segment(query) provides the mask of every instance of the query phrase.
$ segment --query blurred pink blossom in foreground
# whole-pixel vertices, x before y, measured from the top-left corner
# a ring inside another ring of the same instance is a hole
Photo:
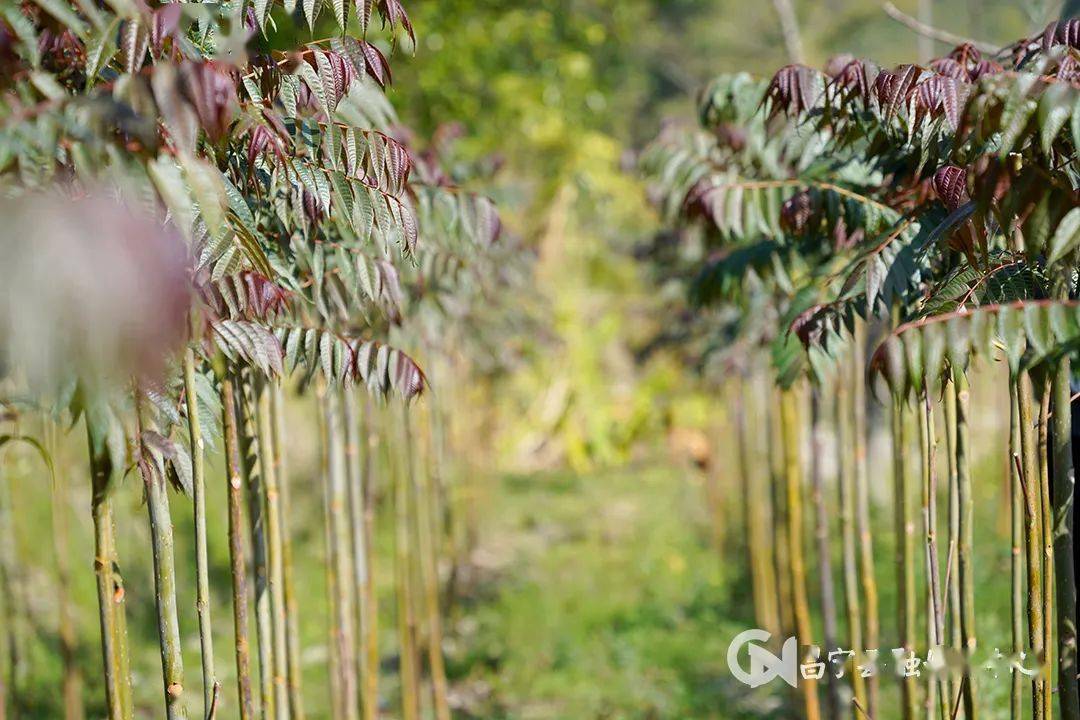
[[[179,235],[160,221],[105,197],[71,201],[58,195],[39,194],[0,202],[0,374],[21,373],[35,386],[56,386],[76,376],[93,383],[124,380],[135,374],[151,378],[161,375],[166,357],[182,343],[190,295],[185,246]]]

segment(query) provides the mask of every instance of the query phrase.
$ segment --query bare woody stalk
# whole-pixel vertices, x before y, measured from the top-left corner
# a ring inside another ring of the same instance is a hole
[[[803,546],[802,485],[802,471],[799,447],[800,443],[798,397],[794,390],[786,389],[781,392],[781,432],[784,454],[784,473],[787,504],[787,539],[796,636],[801,647],[812,642],[812,632],[809,607]],[[806,720],[817,720],[821,717],[816,680],[805,680],[801,683]]]
[[[922,409],[919,426],[920,442],[922,453],[922,508],[926,553],[927,586],[930,615],[928,622],[929,647],[941,649],[945,644],[944,631],[944,611],[941,588],[940,561],[937,539],[937,497],[938,493],[936,465],[936,437],[933,408],[930,398],[929,378],[926,378],[921,396]],[[928,687],[927,701],[929,714],[933,712],[936,703],[942,720],[951,720],[951,707],[946,689],[940,678],[936,678]]]
[[[970,402],[967,376],[961,368],[952,368],[952,387],[955,395],[956,415],[956,449],[957,495],[959,508],[958,527],[959,543],[957,553],[957,568],[960,588],[961,628],[965,658],[970,660],[977,645],[974,591],[973,524],[974,520],[974,505],[970,465]],[[977,711],[972,673],[966,665],[962,683],[963,693],[964,720],[975,720]]]
[[[1011,518],[1011,625],[1012,655],[1017,658],[1024,651],[1024,568],[1023,549],[1024,505],[1021,479],[1022,463],[1022,447],[1020,431],[1019,408],[1016,382],[1010,382],[1010,492]],[[1014,671],[1011,675],[1010,694],[1010,720],[1020,720],[1023,716],[1023,675]]]
[[[267,581],[271,619],[273,706],[275,720],[290,720],[288,691],[287,636],[285,613],[282,524],[278,470],[280,463],[279,451],[274,441],[274,428],[272,408],[272,388],[270,383],[262,383],[258,391],[256,410],[258,429],[259,460],[263,483],[265,506],[265,525],[267,548]]]
[[[805,58],[795,10],[791,0],[773,0],[774,8],[778,16],[788,57],[791,63],[803,63]]]
[[[1040,408],[1038,430],[1039,494],[1042,541],[1043,581],[1042,591],[1043,597],[1043,621],[1044,655],[1042,659],[1043,675],[1046,688],[1043,697],[1043,714],[1045,718],[1053,718],[1053,701],[1052,690],[1053,686],[1054,622],[1054,556],[1052,514],[1050,494],[1049,417],[1052,389],[1048,375],[1044,383],[1044,389]]]
[[[6,657],[7,678],[0,678],[0,683],[7,681],[10,692],[13,714],[16,718],[21,699],[22,679],[26,674],[25,661],[25,627],[27,600],[22,591],[25,586],[21,565],[17,553],[14,520],[14,503],[9,479],[4,475],[2,462],[0,462],[0,606],[6,614],[0,635],[3,645],[0,650]],[[0,697],[4,704],[4,710],[0,712],[6,711],[6,700]]]
[[[70,543],[68,529],[68,482],[65,468],[59,466],[57,431],[55,422],[46,417],[44,435],[48,454],[52,459],[54,471],[52,478],[52,518],[53,540],[57,571],[58,632],[63,668],[63,682],[62,689],[65,720],[83,720],[85,714],[81,695],[82,679],[76,660],[77,644],[77,634],[71,596],[70,569]],[[4,699],[0,697],[0,705]]]
[[[117,559],[110,487],[113,468],[105,442],[104,429],[96,426],[87,415],[86,419],[90,462],[92,494],[91,506],[94,529],[95,557],[94,563],[98,601],[107,710],[109,720],[131,720],[133,716],[126,627],[126,600],[124,586]]]
[[[13,674],[13,664],[14,637],[11,627],[15,615],[11,602],[11,591],[10,568],[7,562],[15,547],[11,524],[10,499],[1,456],[0,457],[0,613],[9,620],[0,629],[0,720],[7,720],[8,695],[8,684]]]
[[[863,653],[864,645],[858,571],[858,556],[855,525],[856,499],[855,461],[850,450],[854,443],[849,393],[849,378],[842,375],[837,380],[835,388],[834,422],[837,433],[837,462],[839,470],[840,517],[842,549],[843,583],[848,634],[847,644],[855,652],[850,675],[854,700],[857,705],[852,711],[855,720],[859,720],[862,712],[859,708],[867,709],[866,683],[857,667],[863,663]]]
[[[790,636],[796,634],[795,605],[791,581],[791,566],[789,558],[790,536],[786,490],[785,442],[781,414],[778,410],[782,404],[781,394],[765,384],[768,435],[769,483],[773,513],[774,532],[773,559],[777,581],[780,621],[783,635]]]
[[[1077,629],[1076,625],[1077,595],[1074,560],[1074,542],[1073,538],[1075,477],[1072,455],[1071,381],[1070,362],[1067,357],[1059,361],[1054,370],[1053,385],[1053,517],[1054,557],[1057,597],[1059,700],[1062,720],[1080,720],[1080,686],[1068,679],[1077,677]]]
[[[363,513],[363,528],[365,543],[367,573],[361,597],[362,622],[365,629],[364,640],[364,666],[365,720],[373,720],[379,716],[379,665],[380,661],[378,636],[378,598],[376,588],[374,557],[375,514],[374,465],[373,458],[379,442],[379,434],[373,429],[371,400],[366,401],[361,438],[366,447],[364,456]]]
[[[896,556],[898,603],[897,607],[899,644],[906,654],[915,648],[916,608],[916,590],[914,556],[914,541],[915,525],[913,505],[904,458],[906,450],[906,435],[904,419],[904,399],[898,395],[894,397],[892,416],[894,476],[894,523],[896,538]],[[903,677],[902,682],[902,717],[906,720],[914,720],[917,713],[917,689],[914,677]]]
[[[866,648],[878,648],[880,640],[878,598],[874,559],[867,456],[866,386],[864,376],[864,359],[865,325],[858,324],[854,332],[852,367],[852,416],[854,423],[854,461],[856,526],[858,537],[859,574],[863,593],[865,625],[864,642]],[[866,709],[869,716],[874,718],[878,705],[878,682],[876,674],[868,678],[866,690],[867,698]]]
[[[823,459],[824,451],[824,435],[820,388],[816,384],[811,387],[811,439],[813,456],[811,460],[812,476],[812,499],[815,513],[814,530],[817,554],[819,587],[821,600],[821,613],[823,624],[823,639],[826,653],[836,647],[837,629],[837,615],[830,544],[829,517],[825,499]],[[836,679],[830,675],[826,679],[825,716],[832,719],[838,716],[840,706],[839,687]]]
[[[336,671],[339,687],[341,716],[346,720],[354,720],[358,717],[359,705],[355,648],[353,586],[350,580],[352,569],[350,547],[351,539],[348,526],[348,504],[345,459],[345,428],[343,420],[341,391],[336,389],[322,390],[327,440],[326,451],[326,504],[329,523],[330,549],[328,571],[333,573],[332,635],[338,665]]]
[[[198,620],[201,656],[203,695],[204,695],[203,717],[208,716],[214,701],[216,679],[214,665],[212,628],[210,612],[209,576],[206,529],[206,506],[204,444],[198,407],[198,396],[195,381],[195,358],[193,349],[189,347],[184,351],[183,366],[187,421],[192,464],[193,509],[195,538],[196,592],[196,605]]]
[[[274,382],[271,389],[272,436],[275,475],[278,479],[280,515],[282,578],[286,647],[288,698],[289,711],[292,720],[305,720],[302,692],[302,671],[300,660],[299,612],[294,583],[291,536],[288,530],[288,520],[291,516],[290,483],[284,460],[285,427],[284,412],[284,393],[280,382]]]
[[[740,395],[736,419],[740,456],[739,461],[749,560],[751,567],[752,590],[758,627],[767,630],[773,637],[780,637],[781,631],[780,627],[775,570],[768,533],[771,501],[767,491],[770,483],[762,482],[758,469],[758,462],[764,454],[760,450],[759,441],[752,441],[750,437],[759,438],[762,434],[754,431],[749,426],[750,418],[758,417],[752,404],[752,386],[755,381],[751,378],[740,383]]]
[[[451,720],[448,698],[448,689],[443,652],[443,634],[438,582],[438,558],[435,531],[437,526],[436,505],[433,496],[434,485],[431,472],[417,472],[415,466],[415,445],[410,414],[406,411],[404,421],[404,432],[406,459],[414,498],[414,507],[424,606],[426,616],[428,636],[427,651],[436,720]],[[428,432],[428,458],[431,459],[430,436]]]
[[[250,671],[250,652],[248,638],[248,615],[245,549],[243,537],[243,492],[244,488],[242,462],[240,452],[236,393],[233,376],[228,373],[218,373],[221,378],[221,397],[228,490],[228,529],[235,643],[235,652],[238,694],[238,712],[240,720],[253,720],[254,715]]]
[[[367,519],[370,496],[370,448],[365,446],[366,432],[366,417],[361,419],[355,392],[345,391],[344,396],[344,417],[346,437],[346,456],[349,524],[352,534],[352,575],[354,596],[357,600],[355,609],[357,634],[360,651],[359,663],[361,708],[364,720],[373,720],[378,715],[378,657],[369,657],[371,646],[370,637],[375,631],[375,616],[373,612],[374,590],[371,574],[371,546],[370,527]]]
[[[397,602],[397,618],[399,638],[399,655],[402,720],[419,720],[419,695],[418,656],[416,648],[416,623],[413,596],[412,579],[413,553],[409,523],[409,483],[404,470],[402,459],[395,459],[390,465],[394,484],[395,530],[395,575]],[[393,416],[403,427],[404,415],[409,410],[403,405]],[[400,446],[390,453],[391,457],[400,456],[403,451]]]
[[[254,606],[259,675],[260,715],[264,720],[272,720],[275,716],[275,702],[273,676],[272,623],[268,582],[268,553],[266,531],[265,471],[270,461],[259,436],[259,426],[255,410],[261,390],[249,378],[244,384],[244,390],[240,397],[241,449],[248,507],[248,520],[252,546],[252,566],[254,578]]]
[[[962,649],[961,614],[961,600],[958,565],[960,511],[956,454],[957,435],[956,430],[957,418],[956,395],[950,377],[943,391],[946,452],[948,477],[948,558],[946,564],[946,579],[949,608],[949,648],[956,653],[960,653]],[[954,672],[950,672],[949,697],[949,708],[956,707],[961,687],[960,676]]]
[[[142,445],[143,420],[141,391],[136,386],[134,394],[139,455],[139,466],[145,489],[151,535],[157,620],[162,668],[166,717],[170,720],[186,720],[187,713],[183,700],[183,661],[177,607],[173,528],[168,496],[167,479],[156,464],[150,459]]]
[[[1021,481],[1025,505],[1024,524],[1027,559],[1028,639],[1031,652],[1037,662],[1041,662],[1044,656],[1042,562],[1041,498],[1039,490],[1040,473],[1038,460],[1034,408],[1034,392],[1030,375],[1025,371],[1021,371],[1016,379],[1021,443],[1022,450]],[[1032,680],[1033,689],[1032,714],[1033,720],[1043,720],[1045,716],[1045,694],[1047,690],[1047,683],[1042,673],[1037,673]]]
[[[324,566],[326,585],[326,598],[328,611],[327,634],[328,659],[327,670],[330,698],[330,720],[343,720],[345,711],[345,702],[343,696],[340,651],[335,626],[338,597],[338,583],[342,581],[338,576],[334,553],[334,542],[332,534],[330,475],[331,456],[332,454],[328,420],[327,397],[328,391],[324,382],[319,382],[316,387],[316,395],[318,407],[318,418],[320,457],[319,473],[322,484],[324,527]]]

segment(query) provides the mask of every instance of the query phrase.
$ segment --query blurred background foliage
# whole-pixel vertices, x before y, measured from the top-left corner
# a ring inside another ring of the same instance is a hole
[[[659,356],[642,368],[634,356],[657,332],[654,296],[639,276],[631,255],[635,245],[656,230],[655,219],[633,174],[633,150],[655,136],[662,123],[690,120],[695,92],[718,72],[742,70],[766,76],[789,61],[774,3],[709,0],[416,0],[409,4],[420,42],[413,57],[394,62],[399,81],[391,94],[405,121],[425,138],[450,119],[463,125],[462,161],[498,167],[498,201],[507,224],[538,256],[539,312],[553,334],[535,337],[526,362],[500,390],[505,414],[499,446],[517,466],[547,467],[567,459],[578,470],[624,460],[636,441],[663,425],[703,422],[703,406],[672,359]],[[888,65],[911,57],[921,38],[886,14],[881,3],[870,0],[797,0],[794,4],[807,63],[820,65],[839,52],[863,55]],[[960,35],[1000,43],[1039,28],[1060,12],[1060,3],[987,0],[922,2],[934,26]],[[913,16],[921,12],[917,0],[899,0],[900,10]]]

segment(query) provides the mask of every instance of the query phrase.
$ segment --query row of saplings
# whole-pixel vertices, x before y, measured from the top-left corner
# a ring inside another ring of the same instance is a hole
[[[380,715],[380,664],[385,645],[378,632],[373,543],[376,490],[392,488],[401,718],[416,720],[429,704],[440,720],[451,716],[443,658],[438,565],[443,530],[439,481],[447,407],[433,403],[416,440],[414,400],[428,389],[428,378],[415,361],[385,340],[424,345],[430,362],[450,366],[450,319],[439,314],[440,301],[452,295],[459,312],[482,293],[485,258],[498,250],[499,223],[487,198],[459,189],[439,167],[439,147],[421,156],[392,135],[396,119],[382,91],[391,78],[384,49],[415,41],[410,20],[398,0],[373,3],[166,4],[160,7],[114,0],[106,3],[24,2],[0,9],[4,72],[0,85],[0,178],[6,222],[27,232],[0,235],[0,282],[13,290],[0,301],[0,418],[12,427],[0,444],[28,444],[52,467],[62,427],[86,427],[91,483],[104,713],[111,720],[136,717],[125,594],[113,510],[124,477],[140,479],[149,522],[165,717],[305,718],[297,593],[291,538],[296,531],[286,454],[290,441],[287,385],[318,403],[329,613],[329,703],[334,719]],[[223,655],[213,647],[207,524],[207,456],[219,437],[224,453],[236,687],[224,688],[217,678]],[[169,485],[193,497],[196,583],[203,703],[199,712],[184,669],[178,604],[188,589],[178,587]],[[0,718],[26,710],[19,657],[12,657],[12,684],[0,683]],[[12,511],[3,507],[5,603],[14,616]],[[336,27],[331,37],[281,50],[282,28],[315,38]],[[81,715],[79,693],[64,693],[66,716]],[[64,653],[65,677],[76,672],[71,651]],[[44,279],[28,271],[46,265],[56,274]],[[425,667],[432,693],[424,700]]]
[[[1008,367],[1012,637],[998,670],[1010,683],[1009,717],[1079,719],[1073,524],[1074,484],[1070,357],[1080,338],[1075,269],[1080,238],[1080,21],[1062,21],[987,58],[967,44],[927,64],[886,68],[850,56],[833,59],[824,73],[798,64],[783,68],[766,84],[743,74],[719,77],[702,96],[700,128],[665,132],[642,156],[654,199],[673,223],[676,250],[664,234],[648,254],[660,278],[685,286],[687,337],[715,350],[695,359],[722,367],[739,415],[750,573],[758,626],[798,636],[808,668],[825,668],[799,680],[805,717],[892,717],[878,695],[882,675],[895,676],[900,689],[899,717],[974,718],[997,713],[984,692],[976,609],[979,601],[973,543],[975,460],[969,375],[978,355]],[[867,389],[881,390],[892,432],[896,613],[891,635],[880,627],[866,443]],[[815,439],[832,426],[837,439],[838,507],[824,490],[822,457],[810,462],[813,516],[804,518],[802,430],[807,415]],[[813,525],[823,636],[813,636],[804,532]],[[834,596],[833,543],[839,544],[844,629]],[[773,389],[764,389],[759,376],[766,357],[771,357]],[[766,433],[773,485],[760,465]],[[874,662],[865,649],[881,649],[875,662],[889,672],[862,672]],[[838,508],[839,534],[831,530],[832,507]],[[941,484],[946,484],[947,508],[938,509]],[[854,652],[827,657],[840,646]]]

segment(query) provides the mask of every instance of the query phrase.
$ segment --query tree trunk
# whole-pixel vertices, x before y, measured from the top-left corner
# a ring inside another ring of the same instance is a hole
[[[47,418],[44,424],[44,435],[48,453],[52,460],[54,472],[52,478],[52,523],[54,552],[56,560],[57,572],[58,633],[63,669],[62,689],[65,720],[84,720],[85,714],[82,698],[82,677],[76,661],[78,638],[75,615],[71,596],[69,519],[69,488],[66,467],[60,462],[56,423]],[[4,713],[0,709],[0,720]],[[0,706],[4,702],[0,696]]]
[[[1040,479],[1040,470],[1038,460],[1034,408],[1034,394],[1031,379],[1027,372],[1022,371],[1017,378],[1021,445],[1022,449],[1021,480],[1025,506],[1025,534],[1027,554],[1028,636],[1031,652],[1037,662],[1042,662],[1044,651],[1043,623],[1042,546]],[[1040,672],[1033,677],[1033,720],[1044,720],[1045,696],[1048,684]]]
[[[850,378],[841,375],[837,380],[835,388],[834,423],[837,430],[837,460],[839,471],[840,520],[841,526],[844,596],[848,633],[848,645],[854,653],[850,675],[855,707],[853,711],[853,720],[861,720],[863,711],[867,712],[866,681],[858,670],[859,665],[863,664],[865,649],[862,626],[861,603],[859,594],[858,555],[855,522],[857,500],[856,491],[855,464],[857,460],[851,451],[854,443],[849,393]]]
[[[357,600],[355,616],[360,653],[359,662],[361,706],[364,720],[373,720],[378,714],[378,655],[371,656],[372,645],[371,636],[375,633],[374,586],[371,574],[371,527],[368,521],[371,477],[370,448],[366,446],[367,436],[367,417],[361,418],[355,393],[346,390],[344,394],[344,419],[346,431],[346,455],[348,482],[349,523],[352,534],[352,572],[354,596]]]
[[[379,681],[380,659],[378,637],[378,599],[375,574],[374,555],[375,520],[374,455],[378,442],[378,435],[372,429],[372,406],[369,399],[365,405],[364,428],[361,438],[366,445],[364,483],[362,490],[363,506],[363,528],[365,544],[367,571],[363,590],[361,610],[365,629],[364,642],[365,665],[364,678],[365,705],[365,720],[373,720],[379,716]]]
[[[758,462],[765,456],[760,450],[758,427],[750,428],[750,418],[757,417],[752,400],[751,385],[755,382],[751,379],[740,383],[740,395],[736,420],[740,454],[740,469],[748,551],[756,620],[759,627],[769,632],[774,638],[779,639],[781,634],[777,596],[775,569],[768,532],[771,519],[771,498],[768,492],[770,484],[761,477]]]
[[[859,544],[859,568],[865,611],[865,649],[878,648],[880,639],[878,597],[873,547],[873,528],[870,507],[869,481],[867,463],[867,435],[865,383],[864,334],[864,325],[858,324],[854,333],[852,372],[852,415],[854,423],[855,498],[856,521]],[[878,680],[876,674],[867,679],[867,695],[866,714],[873,719],[878,706]]]
[[[937,509],[938,487],[936,457],[936,437],[933,408],[930,398],[929,378],[922,394],[919,430],[922,455],[922,512],[926,551],[927,588],[929,610],[928,625],[928,640],[930,648],[936,648],[936,652],[940,653],[945,644],[944,631],[944,611],[941,588],[940,561],[937,539],[938,516]],[[951,707],[946,688],[939,678],[934,678],[927,686],[927,715],[931,717],[937,704],[941,720],[951,720]]]
[[[962,652],[961,596],[959,579],[958,558],[960,539],[960,510],[956,454],[957,444],[957,412],[955,388],[950,378],[943,390],[946,451],[948,474],[948,527],[949,547],[946,573],[949,608],[949,646],[951,651],[958,654]],[[949,708],[956,708],[961,691],[961,675],[950,670],[949,699]]]
[[[266,496],[265,483],[266,471],[271,461],[259,436],[260,429],[255,410],[263,390],[249,379],[244,385],[240,400],[241,436],[241,449],[248,507],[248,527],[251,538],[256,638],[259,672],[260,718],[264,720],[275,720],[275,710],[272,619],[268,581],[268,556],[266,522]]]
[[[1076,624],[1077,592],[1073,561],[1074,543],[1073,538],[1075,473],[1072,460],[1071,381],[1070,362],[1067,357],[1057,363],[1053,380],[1053,482],[1054,486],[1053,519],[1054,552],[1057,598],[1059,700],[1062,720],[1080,720],[1080,689],[1077,682],[1077,631]]]
[[[815,514],[814,531],[818,564],[819,587],[821,599],[821,613],[823,624],[823,637],[825,657],[821,659],[827,663],[827,653],[836,648],[837,628],[837,615],[830,543],[829,516],[825,500],[823,459],[824,451],[823,424],[820,389],[815,385],[811,390],[812,476],[812,497]],[[836,678],[826,673],[825,714],[828,718],[837,718],[840,706],[839,687]]]
[[[400,445],[391,452],[400,459],[393,463],[392,475],[395,485],[395,577],[397,588],[397,617],[399,636],[399,658],[402,720],[419,720],[419,698],[418,657],[416,646],[416,623],[412,572],[413,560],[412,533],[410,529],[409,494],[409,481],[405,470],[404,449]],[[403,405],[395,415],[404,428],[403,416],[409,409]]]
[[[166,715],[167,720],[187,720],[187,711],[182,697],[184,688],[182,649],[177,608],[173,526],[169,502],[167,480],[161,468],[148,457],[142,443],[144,426],[141,391],[136,386],[134,396],[139,470],[144,484],[146,503],[148,509],[153,563],[155,600]]]
[[[272,407],[273,390],[270,383],[262,383],[259,389],[256,409],[258,428],[258,448],[265,506],[265,529],[267,548],[267,583],[270,609],[272,675],[274,718],[278,720],[290,720],[288,688],[287,634],[285,613],[282,524],[279,477],[280,456],[274,440],[274,427]]]
[[[204,441],[202,436],[195,379],[195,359],[193,350],[189,347],[184,351],[184,386],[189,439],[192,459],[193,505],[195,540],[195,558],[197,582],[196,591],[196,605],[198,617],[204,702],[203,709],[203,718],[207,717],[214,702],[216,680],[213,651],[213,637],[210,610],[209,576],[206,530],[206,507],[205,484]]]
[[[794,612],[794,597],[791,581],[791,565],[789,559],[790,535],[789,531],[784,453],[785,449],[784,431],[782,427],[781,414],[778,409],[782,403],[781,396],[766,384],[765,403],[767,413],[770,490],[773,512],[774,532],[773,559],[778,590],[778,603],[782,633],[786,637],[796,635],[796,624]]]
[[[428,660],[432,686],[435,713],[437,720],[451,720],[448,698],[448,689],[443,652],[443,638],[442,619],[439,601],[438,556],[436,537],[437,520],[432,473],[426,472],[417,473],[415,467],[415,446],[410,415],[406,410],[404,424],[405,448],[414,501],[415,520],[424,605],[426,615],[428,636]]]
[[[355,654],[356,643],[353,624],[355,616],[351,578],[353,570],[350,549],[351,540],[348,525],[348,498],[345,459],[345,429],[342,413],[342,399],[340,389],[322,389],[326,433],[326,494],[325,498],[329,527],[328,571],[332,574],[332,637],[337,661],[336,674],[340,696],[340,716],[346,720],[356,720],[359,708]]]
[[[1023,543],[1024,539],[1024,498],[1021,477],[1023,452],[1020,429],[1019,408],[1016,383],[1010,383],[1010,461],[1011,533],[1011,609],[1012,655],[1017,658],[1024,650],[1024,602],[1023,598],[1024,576]],[[1021,720],[1023,716],[1023,675],[1014,671],[1011,675],[1010,700],[1010,720]]]
[[[784,472],[787,502],[788,557],[789,561],[796,635],[801,648],[812,643],[813,639],[807,589],[803,540],[802,493],[802,473],[798,409],[798,396],[794,390],[788,389],[781,392],[781,431],[784,453]],[[800,685],[803,695],[806,720],[819,720],[820,714],[816,680],[802,680]]]
[[[290,482],[284,460],[285,426],[285,404],[281,382],[272,383],[271,400],[271,412],[273,416],[273,438],[275,474],[278,479],[280,512],[282,577],[287,663],[288,702],[291,720],[305,720],[302,690],[302,668],[300,662],[300,649],[299,612],[294,583],[291,535],[287,524],[291,517]]]
[[[897,395],[893,403],[894,516],[896,539],[896,554],[898,605],[897,604],[899,644],[906,654],[915,650],[916,607],[916,589],[914,555],[914,535],[915,531],[914,504],[906,470],[905,456],[906,448],[906,434],[904,418],[904,400]],[[905,677],[901,679],[902,691],[902,717],[906,720],[914,720],[917,713],[917,686],[915,677]]]
[[[113,469],[105,444],[104,428],[96,427],[87,417],[87,431],[91,474],[92,496],[91,504],[95,542],[95,570],[99,610],[99,621],[102,640],[103,666],[106,694],[106,704],[109,720],[133,720],[133,711],[131,692],[131,679],[128,662],[126,623],[126,600],[123,579],[118,565],[110,494]]]
[[[1046,687],[1043,697],[1043,716],[1048,719],[1053,718],[1053,699],[1052,692],[1053,684],[1054,652],[1054,554],[1050,481],[1049,432],[1049,418],[1052,390],[1049,376],[1046,375],[1039,415],[1038,434],[1039,493],[1042,540],[1043,583],[1042,587],[1043,603],[1043,631],[1044,655],[1041,659]]]
[[[24,630],[26,615],[26,605],[23,593],[24,581],[17,554],[11,487],[0,462],[0,593],[3,601],[2,606],[7,620],[4,624],[4,645],[1,651],[6,655],[8,676],[4,678],[11,700],[13,720],[18,720],[22,679],[27,674],[24,666],[25,646]]]
[[[961,613],[960,618],[965,658],[970,662],[977,645],[975,620],[973,536],[974,506],[970,468],[970,403],[967,377],[963,370],[954,368],[952,380],[956,403],[956,451],[957,495],[959,508],[958,529],[959,538],[957,567],[959,576]],[[974,674],[965,666],[963,686],[963,703],[965,720],[976,720],[975,689],[973,685]]]
[[[228,529],[235,642],[235,650],[238,696],[238,713],[241,720],[253,720],[254,715],[250,671],[250,653],[247,630],[248,620],[246,562],[243,536],[243,514],[244,492],[242,461],[240,455],[236,392],[233,377],[223,372],[221,395],[223,414],[223,428],[228,480],[228,508],[229,516]]]

